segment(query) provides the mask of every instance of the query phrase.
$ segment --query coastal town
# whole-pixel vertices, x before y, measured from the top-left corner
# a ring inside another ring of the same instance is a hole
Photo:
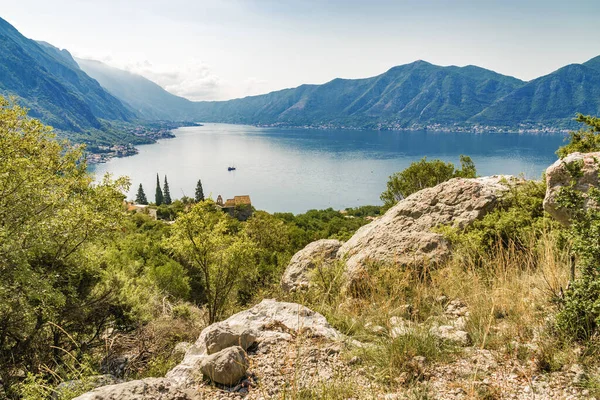
[[[174,138],[173,129],[183,126],[199,126],[198,124],[192,123],[177,123],[165,121],[151,124],[137,125],[128,125],[121,128],[122,130],[139,138],[142,139],[140,144],[148,144],[155,143],[160,139],[167,139]],[[113,158],[126,157],[138,154],[138,150],[133,143],[125,143],[127,144],[101,145],[88,147],[88,153],[86,159],[88,164],[97,164],[107,162]]]

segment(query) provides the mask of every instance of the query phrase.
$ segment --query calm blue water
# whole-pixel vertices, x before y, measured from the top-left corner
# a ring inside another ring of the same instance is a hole
[[[544,169],[556,160],[555,151],[563,142],[563,135],[446,133],[442,132],[395,132],[264,128],[222,124],[207,124],[200,127],[181,128],[175,131],[177,138],[162,140],[156,144],[139,146],[140,153],[136,156],[112,160],[108,163],[89,167],[98,177],[108,172],[118,176],[127,174],[132,182],[129,198],[133,199],[139,183],[143,184],[148,199],[153,200],[157,173],[168,176],[172,198],[179,198],[184,194],[193,198],[197,180],[202,179],[205,195],[211,195],[215,199],[220,193],[225,199],[236,195],[249,194],[255,207],[262,210],[299,213],[311,209],[321,209],[331,207],[335,209],[371,204],[380,204],[379,195],[385,188],[388,176],[405,168],[411,163],[425,156],[458,163],[460,154],[471,155],[480,175],[524,173],[528,178],[539,178]],[[237,167],[236,171],[228,172],[227,168],[231,163]]]

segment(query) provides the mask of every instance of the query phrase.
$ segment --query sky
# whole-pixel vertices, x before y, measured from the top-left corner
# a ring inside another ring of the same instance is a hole
[[[580,63],[600,54],[600,25],[596,22],[600,11],[600,0],[368,0],[89,0],[0,0],[0,15],[27,37],[48,42],[60,48],[66,48],[76,57],[93,59],[140,74],[156,82],[169,91],[192,100],[223,100],[264,93],[307,83],[320,84],[336,78],[360,78],[378,75],[392,67],[421,59],[439,65],[476,65],[528,81],[571,63]]]

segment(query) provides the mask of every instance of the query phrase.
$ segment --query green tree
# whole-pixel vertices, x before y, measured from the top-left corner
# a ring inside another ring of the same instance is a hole
[[[573,131],[569,133],[569,143],[558,149],[557,154],[560,158],[563,158],[569,154],[575,152],[580,152],[584,153],[600,151],[600,118],[591,116],[586,116],[582,114],[577,114],[576,121],[580,122],[587,126],[587,129],[582,128],[577,131]]]
[[[165,245],[187,265],[193,270],[194,275],[201,277],[209,316],[209,322],[213,323],[221,318],[223,313],[235,298],[240,285],[256,274],[252,259],[253,249],[253,243],[243,234],[238,232],[234,229],[236,222],[230,217],[216,208],[214,202],[208,200],[197,204],[187,213],[180,216],[172,226],[172,236],[166,240]]]
[[[141,183],[140,182],[136,196],[136,203],[138,204],[147,205],[148,203],[147,198],[144,191]]]
[[[156,184],[155,199],[155,204],[158,206],[160,206],[164,201],[163,193],[161,189],[159,177],[158,173],[157,176]]]
[[[257,272],[238,293],[238,299],[243,303],[248,302],[254,294],[258,292],[260,288],[268,287],[277,282],[280,278],[291,257],[295,251],[291,246],[288,229],[284,222],[280,219],[263,211],[257,211],[253,215],[247,222],[243,224],[243,232],[250,239],[254,245],[253,250],[254,264],[257,268]]]
[[[205,199],[201,180],[198,180],[195,191],[195,201],[198,202],[204,201]]]
[[[169,186],[168,183],[166,174],[164,180],[163,192],[163,196],[164,204],[169,205],[172,203]]]
[[[108,175],[98,184],[92,186],[92,179],[87,173],[83,150],[57,140],[47,126],[26,116],[26,110],[0,97],[0,372],[7,395],[14,397],[14,370],[36,373],[43,368],[56,368],[64,357],[79,357],[82,351],[92,346],[111,320],[108,303],[112,297],[111,291],[100,290],[96,285],[103,277],[95,256],[94,246],[101,244],[119,227],[122,216],[123,191],[129,187],[126,179],[112,181]]]
[[[391,176],[387,184],[387,189],[379,196],[384,203],[383,209],[386,210],[390,208],[399,201],[416,192],[426,188],[435,186],[454,177],[472,178],[476,177],[476,169],[474,164],[470,157],[462,155],[460,156],[461,168],[457,171],[452,163],[446,163],[440,160],[427,161],[426,157],[417,162],[413,162],[408,168]]]

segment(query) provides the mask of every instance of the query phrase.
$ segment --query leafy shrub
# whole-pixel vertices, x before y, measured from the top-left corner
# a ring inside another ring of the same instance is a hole
[[[427,161],[426,156],[418,162],[413,162],[409,167],[402,171],[394,174],[390,177],[387,183],[387,189],[379,196],[384,203],[383,209],[386,210],[390,208],[399,201],[412,194],[426,188],[435,186],[454,177],[472,178],[476,177],[476,169],[474,164],[469,156],[460,155],[461,169],[456,169],[452,163],[446,163],[440,160]]]
[[[557,320],[560,327],[576,339],[587,339],[597,332],[600,325],[600,211],[593,208],[583,211],[578,201],[572,202],[573,197],[577,198],[577,192],[572,187],[563,189],[558,203],[570,208],[572,215],[570,233],[573,244],[573,250],[577,257],[577,266],[580,274],[565,294],[564,307],[558,315]],[[596,201],[600,201],[600,191],[592,189],[588,190],[588,196]]]
[[[543,201],[545,196],[546,186],[544,180],[539,181],[524,181],[514,182],[509,185],[510,189],[502,198],[499,205],[491,212],[486,215],[480,220],[474,222],[472,226],[463,232],[453,228],[441,227],[440,231],[445,233],[452,243],[459,248],[458,253],[466,251],[472,254],[478,254],[490,253],[499,244],[505,247],[511,244],[523,249],[538,242],[537,240],[545,230],[561,231],[561,225],[545,215],[543,208]]]
[[[569,143],[558,149],[557,153],[561,159],[571,153],[578,152],[584,153],[600,151],[600,125],[600,118],[578,114],[576,118],[577,121],[583,123],[588,126],[587,130],[582,128],[578,131],[573,131],[569,133]]]

